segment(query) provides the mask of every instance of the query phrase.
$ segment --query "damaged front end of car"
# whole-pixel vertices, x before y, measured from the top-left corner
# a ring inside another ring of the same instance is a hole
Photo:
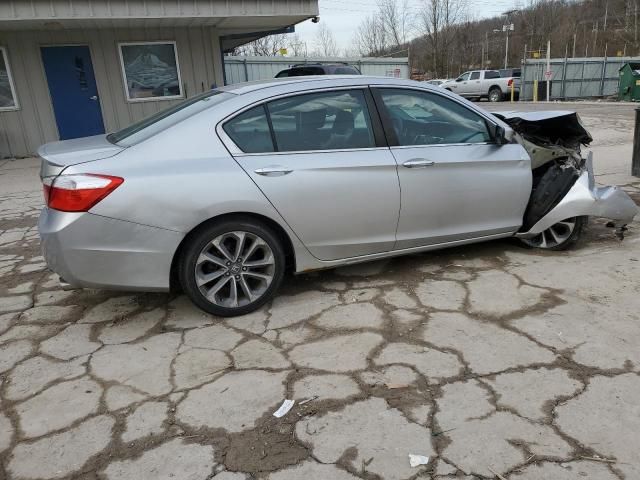
[[[522,229],[515,235],[526,242],[536,237],[544,247],[560,238],[556,225],[568,224],[568,220],[590,217],[602,217],[610,220],[608,225],[615,228],[616,234],[621,240],[628,224],[640,210],[626,192],[615,186],[596,187],[591,152],[584,158],[580,147],[590,145],[592,138],[575,112],[549,112],[503,112],[494,114],[510,126],[516,133],[516,139],[527,151],[531,159],[533,179],[532,193],[524,216]]]

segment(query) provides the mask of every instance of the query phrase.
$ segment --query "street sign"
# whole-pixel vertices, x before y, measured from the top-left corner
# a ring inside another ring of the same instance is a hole
[[[544,75],[547,80],[551,79],[553,72],[551,71],[546,71]]]

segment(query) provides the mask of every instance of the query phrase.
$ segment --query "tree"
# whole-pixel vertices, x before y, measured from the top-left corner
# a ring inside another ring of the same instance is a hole
[[[234,55],[249,56],[277,56],[281,48],[285,48],[287,44],[287,34],[277,34],[260,38],[256,40],[236,48],[234,51]]]
[[[466,5],[464,0],[425,0],[419,16],[421,23],[422,32],[427,42],[430,52],[430,66],[434,77],[438,77],[444,74],[450,75],[449,68],[450,60],[452,52],[451,48],[455,37],[455,25],[462,21],[466,12]]]
[[[374,14],[362,20],[354,35],[353,42],[357,47],[361,56],[379,56],[389,48],[388,38],[384,24],[379,15]]]
[[[307,44],[300,37],[296,32],[295,34],[291,35],[288,42],[289,48],[289,53],[292,55],[297,57],[302,56],[307,56]]]
[[[381,25],[385,33],[393,47],[397,47],[406,44],[413,26],[413,17],[408,0],[378,0],[378,13]]]
[[[325,24],[321,23],[318,32],[315,43],[315,48],[314,55],[325,57],[335,57],[339,55],[339,52],[332,32]]]

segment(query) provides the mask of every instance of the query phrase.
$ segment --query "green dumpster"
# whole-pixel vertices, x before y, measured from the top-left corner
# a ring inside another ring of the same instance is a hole
[[[640,63],[635,63],[629,62],[619,69],[619,94],[618,99],[628,101],[640,101]]]

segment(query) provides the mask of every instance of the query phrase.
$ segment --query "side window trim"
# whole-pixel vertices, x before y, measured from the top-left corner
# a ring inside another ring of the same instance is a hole
[[[355,86],[328,88],[318,88],[283,94],[270,98],[259,100],[243,107],[222,119],[216,124],[215,131],[231,155],[235,157],[269,155],[304,154],[310,154],[322,152],[357,151],[370,151],[390,148],[381,118],[381,114],[373,97],[373,91],[369,85],[353,85]],[[275,100],[301,95],[318,93],[337,92],[339,91],[361,91],[365,99],[376,146],[372,147],[352,148],[344,148],[320,150],[282,151],[278,150],[269,110],[267,104]],[[225,131],[224,126],[243,113],[260,106],[265,109],[274,148],[274,152],[264,152],[256,153],[243,151]]]
[[[498,125],[484,114],[475,110],[469,108],[461,102],[455,99],[441,93],[419,88],[413,88],[409,86],[381,85],[371,85],[370,87],[377,109],[379,113],[385,135],[390,148],[412,148],[439,147],[461,145],[495,144],[494,138],[489,142],[483,142],[471,144],[465,143],[449,143],[435,144],[413,145],[401,145],[394,128],[387,108],[382,98],[381,90],[389,89],[393,89],[401,91],[418,92],[425,94],[431,94],[454,102],[476,114],[484,120],[489,134],[491,131],[490,125]]]
[[[262,103],[262,108],[264,112],[266,117],[272,143],[273,147],[273,152],[270,153],[275,153],[279,152],[278,145],[273,126],[270,112],[267,106],[267,102]]]
[[[393,127],[391,118],[382,98],[380,88],[378,87],[372,87],[370,88],[376,107],[376,109],[379,114],[388,147],[393,147],[400,146],[399,140]]]
[[[364,90],[365,99],[369,116],[371,123],[376,147],[383,148],[388,148],[389,144],[386,135],[381,118],[380,111],[379,111],[371,88],[367,87]]]

